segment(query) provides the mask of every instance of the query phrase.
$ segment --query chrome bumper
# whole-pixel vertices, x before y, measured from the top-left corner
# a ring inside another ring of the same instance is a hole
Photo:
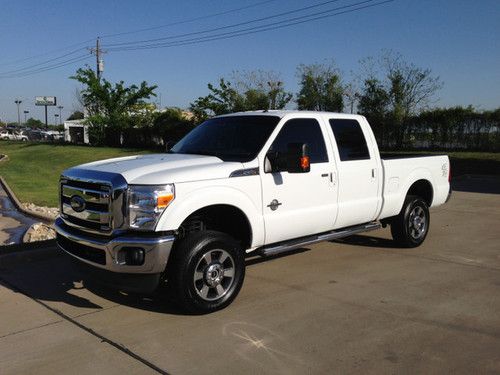
[[[58,246],[67,253],[80,261],[105,270],[118,273],[124,273],[155,274],[163,272],[166,267],[175,237],[172,235],[152,237],[147,237],[128,235],[107,239],[98,238],[91,235],[86,235],[81,232],[67,226],[61,218],[57,218],[54,226],[58,236]],[[128,265],[119,259],[119,254],[120,250],[131,247],[144,249],[145,256],[143,265]],[[83,249],[89,249],[97,252],[102,251],[105,256],[105,264],[97,263],[83,257],[78,251],[79,247]]]

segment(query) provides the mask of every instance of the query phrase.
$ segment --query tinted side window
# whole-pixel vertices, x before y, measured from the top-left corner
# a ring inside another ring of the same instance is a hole
[[[325,144],[322,132],[319,123],[314,119],[292,119],[285,123],[272,145],[268,153],[277,153],[284,155],[287,151],[288,143],[307,143],[311,163],[317,163],[328,162],[328,158]]]
[[[339,152],[341,162],[342,161],[361,160],[370,159],[369,153],[366,141],[358,121],[347,119],[331,119],[329,122],[334,134]]]

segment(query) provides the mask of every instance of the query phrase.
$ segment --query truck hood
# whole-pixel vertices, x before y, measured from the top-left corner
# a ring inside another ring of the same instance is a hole
[[[153,154],[149,155],[144,155],[110,159],[84,164],[75,168],[103,172],[120,173],[129,184],[140,184],[151,185],[171,183],[176,183],[212,179],[227,178],[235,170],[242,169],[244,164],[237,162],[224,162],[219,158],[212,156],[177,154]]]

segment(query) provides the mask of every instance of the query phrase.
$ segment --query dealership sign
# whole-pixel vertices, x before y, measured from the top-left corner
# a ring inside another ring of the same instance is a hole
[[[55,106],[56,104],[56,97],[52,96],[36,96],[35,99],[35,105],[38,106]]]

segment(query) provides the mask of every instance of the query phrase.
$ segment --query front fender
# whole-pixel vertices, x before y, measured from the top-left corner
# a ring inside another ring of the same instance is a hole
[[[196,211],[205,207],[220,204],[233,206],[241,210],[245,215],[250,225],[252,234],[252,248],[259,246],[264,243],[264,224],[262,214],[249,197],[240,190],[230,187],[212,186],[214,187],[205,187],[193,190],[186,195],[174,200],[161,216],[155,231],[168,231],[177,230],[187,217]]]

